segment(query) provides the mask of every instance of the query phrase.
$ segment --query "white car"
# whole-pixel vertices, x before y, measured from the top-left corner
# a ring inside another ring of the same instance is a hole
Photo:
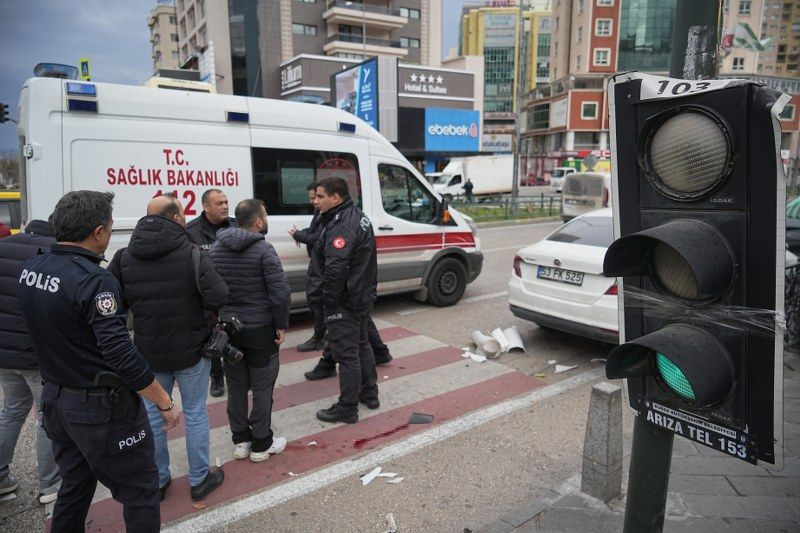
[[[604,257],[607,249],[613,241],[613,221],[611,208],[606,208],[581,215],[562,226],[543,240],[520,250],[514,260],[514,270],[508,285],[508,294],[510,309],[514,315],[542,326],[614,344],[618,344],[617,286],[615,278],[607,278],[602,275]]]

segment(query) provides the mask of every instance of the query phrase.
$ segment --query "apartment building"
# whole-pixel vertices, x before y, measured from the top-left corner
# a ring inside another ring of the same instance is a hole
[[[231,39],[229,33],[229,23],[228,2],[221,0],[176,0],[175,5],[178,27],[179,63],[180,68],[198,70],[201,77],[200,81],[212,84],[219,93],[232,94],[233,84],[231,69]]]
[[[162,69],[176,69],[179,65],[179,53],[176,9],[172,0],[159,0],[156,6],[150,13],[147,19],[147,23],[150,34],[149,40],[152,48],[151,55],[153,63],[153,74]]]

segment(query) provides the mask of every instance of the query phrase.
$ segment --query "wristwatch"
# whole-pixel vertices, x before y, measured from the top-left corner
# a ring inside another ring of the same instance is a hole
[[[174,406],[174,402],[172,398],[170,396],[170,400],[169,407],[165,409],[162,409],[157,403],[156,406],[159,410],[159,411],[164,412],[170,411]]]

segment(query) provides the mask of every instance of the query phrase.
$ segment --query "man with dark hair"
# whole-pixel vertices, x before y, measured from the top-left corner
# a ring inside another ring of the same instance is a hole
[[[0,240],[0,300],[0,382],[2,386],[4,403],[0,416],[0,494],[12,493],[17,487],[17,481],[10,472],[10,466],[21,429],[35,402],[37,408],[35,412],[38,421],[36,446],[39,483],[39,502],[48,503],[55,501],[61,480],[53,454],[52,444],[41,426],[41,404],[42,384],[37,358],[21,312],[17,296],[18,283],[24,262],[56,243],[51,223],[40,220],[31,220],[23,232]]]
[[[147,215],[138,221],[128,247],[118,251],[108,268],[122,286],[125,303],[133,313],[134,342],[155,373],[158,381],[170,395],[177,379],[185,421],[185,438],[189,469],[188,476],[191,498],[196,501],[201,500],[222,484],[224,474],[222,470],[211,471],[209,467],[209,425],[206,407],[211,360],[201,356],[201,348],[210,330],[204,312],[216,313],[224,303],[228,293],[227,287],[216,271],[209,256],[190,243],[185,228],[186,222],[181,202],[171,195],[163,195],[152,199],[147,206]],[[145,401],[155,442],[155,458],[159,476],[160,498],[164,498],[167,487],[171,484],[170,465],[167,437],[158,406],[149,401]]]
[[[231,342],[244,352],[243,359],[234,364],[224,360],[223,366],[229,388],[227,410],[234,447],[234,458],[258,462],[266,460],[270,454],[282,452],[287,442],[285,437],[274,437],[271,427],[273,392],[279,369],[278,346],[283,343],[288,322],[291,291],[275,248],[264,239],[268,230],[267,213],[262,201],[252,199],[239,202],[234,213],[239,227],[221,230],[209,253],[217,269],[231,292],[219,315],[224,318],[235,316],[244,324],[242,330],[231,335]],[[252,389],[252,409],[248,415],[248,389]]]
[[[133,390],[157,405],[168,429],[176,426],[181,418],[171,398],[158,382],[128,334],[120,287],[113,275],[98,265],[111,239],[113,194],[90,191],[72,191],[58,201],[52,216],[57,242],[48,252],[29,259],[24,265],[18,281],[20,306],[38,359],[44,384],[42,396],[43,426],[53,443],[53,450],[63,479],[53,513],[51,532],[82,531],[98,479],[111,490],[113,497],[122,504],[126,527],[130,531],[158,531],[160,527],[157,471],[154,459],[153,435],[140,399]]]
[[[354,423],[358,421],[358,402],[365,403],[371,410],[379,407],[377,380],[374,355],[367,335],[367,318],[376,298],[377,280],[377,258],[375,240],[371,222],[354,204],[349,194],[346,181],[340,178],[330,177],[317,181],[316,206],[322,214],[324,227],[313,249],[309,276],[318,280],[325,313],[329,347],[334,360],[339,363],[340,393],[338,401],[329,408],[317,412],[317,418],[323,421]]]
[[[228,198],[220,189],[209,189],[203,193],[201,199],[203,211],[200,215],[187,224],[187,231],[190,241],[204,250],[209,250],[217,238],[217,231],[228,228],[236,224],[236,220],[228,217],[229,211]],[[221,397],[225,391],[225,386],[221,358],[212,358],[211,371],[210,395],[214,397]],[[209,314],[209,326],[213,326],[215,319]]]

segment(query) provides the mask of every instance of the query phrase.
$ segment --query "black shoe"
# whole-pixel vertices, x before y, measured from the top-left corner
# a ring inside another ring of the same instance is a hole
[[[214,471],[210,471],[205,478],[199,485],[191,487],[191,499],[194,501],[198,501],[203,499],[210,493],[221,485],[224,479],[224,473],[220,468]]]
[[[343,408],[337,403],[331,406],[330,408],[321,410],[316,413],[318,419],[324,422],[337,423],[335,422],[354,423],[358,422],[358,415],[357,410],[354,412]]]
[[[324,349],[325,343],[323,338],[312,336],[310,339],[297,346],[297,351],[302,352],[316,351]]]
[[[304,375],[307,379],[312,381],[324,379],[336,376],[337,374],[335,367],[328,367],[318,364],[313,370],[305,373]]]
[[[360,403],[364,404],[368,408],[372,410],[378,409],[380,406],[380,400],[377,398],[372,398],[370,399],[360,399],[359,402]]]
[[[222,376],[217,377],[211,376],[210,393],[211,397],[219,397],[223,396],[225,392],[224,377]]]
[[[170,476],[164,486],[159,488],[159,501],[163,501],[165,498],[166,491],[169,486],[170,486],[172,481],[171,476]]]
[[[375,359],[375,361],[376,365],[380,366],[385,365],[392,361],[394,359],[388,351],[385,355],[377,356],[376,354]]]

